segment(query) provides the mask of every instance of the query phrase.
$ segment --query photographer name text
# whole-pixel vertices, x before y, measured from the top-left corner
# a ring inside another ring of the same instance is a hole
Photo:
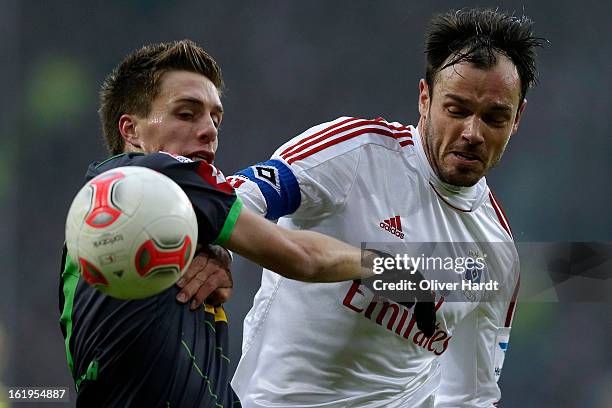
[[[436,280],[422,280],[417,283],[417,282],[406,280],[401,280],[397,282],[386,282],[380,279],[373,281],[373,289],[380,291],[401,291],[428,290],[441,291],[446,290],[451,291],[455,291],[459,289],[463,290],[480,291],[495,291],[499,290],[499,282],[490,280],[486,282],[475,282],[464,280],[460,282],[443,282]]]

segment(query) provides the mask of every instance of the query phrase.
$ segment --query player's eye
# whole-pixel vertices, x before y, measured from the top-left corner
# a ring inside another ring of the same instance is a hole
[[[217,130],[220,128],[221,122],[221,117],[220,117],[216,115],[211,116],[213,124]]]
[[[186,120],[189,120],[193,118],[194,116],[193,112],[187,111],[182,111],[178,113],[179,118]]]
[[[504,127],[506,124],[508,119],[504,117],[494,116],[486,116],[482,119],[484,119],[484,121],[495,127]]]
[[[456,117],[463,117],[468,116],[469,112],[466,110],[455,106],[447,107],[447,111],[451,116]]]

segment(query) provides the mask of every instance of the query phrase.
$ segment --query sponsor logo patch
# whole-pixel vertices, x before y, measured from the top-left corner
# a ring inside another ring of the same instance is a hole
[[[388,219],[384,220],[379,223],[379,227],[383,229],[393,235],[401,239],[404,239],[404,234],[402,228],[400,216],[397,215]]]

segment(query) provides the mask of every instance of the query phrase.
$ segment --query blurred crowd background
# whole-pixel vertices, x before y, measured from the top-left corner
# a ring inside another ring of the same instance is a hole
[[[612,241],[610,209],[612,164],[611,105],[612,30],[609,23],[612,3],[591,0],[477,2],[425,1],[194,1],[64,1],[2,0],[0,13],[2,93],[0,115],[0,255],[3,260],[0,289],[0,381],[6,386],[64,386],[74,390],[66,363],[64,346],[59,328],[58,289],[64,221],[70,201],[82,183],[87,163],[106,157],[97,116],[97,91],[104,77],[129,52],[146,43],[191,38],[202,46],[220,62],[227,85],[223,99],[226,114],[221,130],[217,164],[227,175],[255,162],[267,159],[277,146],[312,125],[344,115],[373,118],[380,117],[416,125],[418,81],[424,74],[423,34],[430,15],[457,7],[486,6],[532,17],[536,32],[551,42],[539,53],[540,83],[527,96],[529,102],[519,133],[512,139],[502,162],[488,178],[508,214],[516,238],[521,242]],[[525,302],[519,305],[501,382],[504,407],[612,407],[611,303],[601,298],[592,302]],[[259,285],[260,269],[238,257],[234,264],[235,292],[227,307],[230,320],[233,367],[239,359],[243,318]]]

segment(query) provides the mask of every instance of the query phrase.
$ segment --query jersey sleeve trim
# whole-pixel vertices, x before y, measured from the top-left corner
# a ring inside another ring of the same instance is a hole
[[[232,205],[227,216],[223,226],[219,235],[213,242],[213,244],[222,245],[228,241],[233,231],[239,214],[242,208],[243,204],[241,199],[236,195],[236,199]]]
[[[79,278],[78,268],[76,264],[72,262],[70,256],[66,254],[64,270],[61,276],[62,284],[62,288],[64,296],[64,305],[60,319],[60,325],[64,327],[66,331],[65,344],[67,363],[73,377],[75,376],[72,355],[70,349],[70,342],[72,334],[72,315],[74,298]]]
[[[299,208],[301,201],[301,195],[299,183],[290,167],[281,160],[277,159],[272,159],[265,162],[258,163],[245,169],[240,171],[236,174],[244,177],[256,183],[265,199],[267,211],[265,217],[270,220],[275,220],[285,215],[292,214]]]

